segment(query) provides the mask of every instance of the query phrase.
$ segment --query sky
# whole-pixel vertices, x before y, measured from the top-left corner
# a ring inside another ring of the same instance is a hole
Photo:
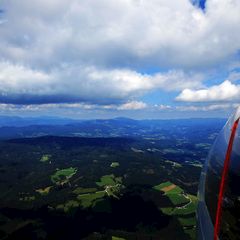
[[[171,0],[71,0],[0,0],[0,115],[37,116],[57,116],[83,119],[98,118],[129,117],[138,119],[161,118],[222,117],[226,117],[240,104],[240,0]]]

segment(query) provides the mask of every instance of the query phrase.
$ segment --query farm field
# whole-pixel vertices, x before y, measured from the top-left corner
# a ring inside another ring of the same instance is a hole
[[[119,163],[117,162],[112,162],[110,166],[113,168],[119,167]]]
[[[170,216],[176,216],[177,219],[183,227],[185,233],[189,235],[190,238],[194,238],[195,231],[196,225],[196,218],[194,217],[197,203],[197,197],[193,195],[184,193],[184,190],[169,181],[162,183],[153,187],[153,189],[164,192],[164,195],[168,197],[170,200],[172,204],[172,206],[161,208],[162,211],[166,214]]]
[[[67,181],[75,174],[76,174],[77,170],[76,168],[70,167],[69,168],[63,169],[57,169],[57,170],[51,177],[52,182],[55,183],[59,183]]]

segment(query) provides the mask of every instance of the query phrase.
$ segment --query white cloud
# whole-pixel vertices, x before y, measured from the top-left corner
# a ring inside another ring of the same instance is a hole
[[[12,104],[0,104],[0,111],[9,110],[14,108],[16,107]]]
[[[227,104],[227,103],[225,104],[213,104],[205,106],[176,106],[175,110],[176,109],[178,111],[191,111],[189,112],[196,111],[203,111],[207,112],[211,111],[224,110],[233,109],[239,107],[240,103],[231,103]]]
[[[194,67],[214,65],[234,56],[240,48],[240,33],[239,29],[240,15],[240,2],[236,0],[207,0],[205,13],[191,4],[189,0],[168,1],[164,0],[150,0],[146,1],[134,0],[122,0],[116,1],[110,0],[100,1],[96,0],[86,1],[68,0],[54,1],[23,0],[19,2],[8,0],[4,0],[1,4],[6,11],[3,15],[8,21],[1,25],[0,32],[1,37],[0,44],[0,55],[8,60],[30,64],[40,67],[55,67],[63,63],[99,65],[110,67],[143,66]]]
[[[240,98],[240,85],[236,85],[227,80],[225,81],[219,85],[217,85],[210,87],[206,89],[196,90],[186,89],[181,92],[179,96],[177,96],[176,100],[180,101],[189,102],[201,102],[222,101],[231,101]]]
[[[77,67],[64,67],[50,71],[45,71],[33,70],[21,65],[14,65],[7,62],[0,62],[0,102],[4,103],[35,104],[41,103],[86,102],[90,103],[107,104],[111,103],[113,104],[125,102],[143,94],[152,89],[177,90],[181,90],[187,87],[195,88],[201,86],[202,75],[194,74],[187,74],[181,71],[171,71],[164,73],[158,73],[153,75],[141,74],[135,71],[127,69],[117,69],[109,70],[83,66]]]
[[[15,104],[0,104],[0,111],[5,111],[30,112],[39,112],[52,111],[57,112],[62,109],[67,110],[79,111],[86,110],[114,110],[118,111],[127,110],[125,111],[132,110],[140,110],[149,107],[147,104],[141,101],[129,101],[129,102],[122,104],[99,105],[97,104],[76,103],[44,104],[31,104],[27,105]]]
[[[20,65],[13,65],[8,62],[0,62],[0,90],[1,96],[6,96],[17,90],[17,93],[20,94],[28,93],[30,88],[34,93],[35,90],[35,94],[42,94],[46,93],[51,89],[46,89],[48,88],[48,84],[51,79],[51,77],[47,74],[41,71],[36,70],[32,70],[28,68],[24,67]]]
[[[8,104],[0,104],[0,114],[19,114],[23,115],[28,114],[32,115],[37,114],[38,116],[40,111],[44,115],[57,115],[69,117],[70,116],[76,118],[81,118],[87,114],[92,113],[95,118],[97,113],[114,113],[118,116],[122,116],[123,112],[126,113],[130,113],[134,110],[134,113],[140,112],[140,114],[143,109],[150,114],[166,113],[169,114],[173,113],[177,116],[178,114],[185,113],[201,112],[205,114],[220,112],[223,113],[223,116],[227,116],[224,113],[228,114],[238,107],[239,107],[240,103],[226,103],[220,104],[198,105],[182,105],[178,106],[162,105],[153,105],[147,104],[141,101],[134,101],[121,104],[100,105],[94,104],[77,103],[47,104],[20,105]],[[145,116],[148,117],[149,115]]]
[[[139,101],[134,101],[130,102],[123,104],[117,108],[119,109],[117,110],[139,110],[143,109],[147,107],[147,104],[143,102]]]
[[[155,104],[154,107],[155,109],[160,110],[169,110],[173,109],[173,107],[169,105],[159,104],[161,105]]]

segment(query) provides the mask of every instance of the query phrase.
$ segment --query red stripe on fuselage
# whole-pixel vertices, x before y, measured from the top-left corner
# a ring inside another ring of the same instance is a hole
[[[230,139],[228,145],[227,151],[224,163],[223,169],[220,186],[219,191],[218,201],[217,208],[215,223],[214,230],[214,240],[218,240],[219,232],[220,234],[220,229],[222,213],[222,207],[223,197],[225,190],[227,177],[229,169],[230,162],[232,150],[233,145],[235,136],[239,121],[239,119],[237,119],[234,123],[231,133]]]

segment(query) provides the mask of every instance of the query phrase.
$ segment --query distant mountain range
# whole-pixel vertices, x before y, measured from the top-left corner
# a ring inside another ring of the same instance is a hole
[[[65,118],[50,117],[28,118],[5,116],[0,116],[0,138],[3,139],[44,136],[48,135],[57,136],[67,136],[90,137],[149,137],[155,134],[160,134],[164,133],[166,134],[175,132],[184,136],[184,133],[198,130],[203,131],[207,128],[220,130],[226,121],[226,119],[182,119],[160,120],[135,120],[127,118],[104,119],[86,120],[77,120]]]
[[[28,117],[10,116],[6,116],[2,115],[4,116],[0,116],[0,127],[9,126],[17,127],[21,127],[33,125],[60,125],[77,124],[81,124],[85,123],[90,124],[96,123],[94,124],[105,124],[109,123],[122,124],[128,124],[145,123],[149,124],[150,123],[163,122],[161,123],[168,122],[189,122],[214,121],[226,121],[226,119],[211,118],[207,118],[201,119],[201,118],[179,119],[167,119],[142,120],[136,120],[129,118],[121,117],[110,119],[94,119],[90,120],[74,119],[69,118],[53,117],[49,116],[35,117]]]

